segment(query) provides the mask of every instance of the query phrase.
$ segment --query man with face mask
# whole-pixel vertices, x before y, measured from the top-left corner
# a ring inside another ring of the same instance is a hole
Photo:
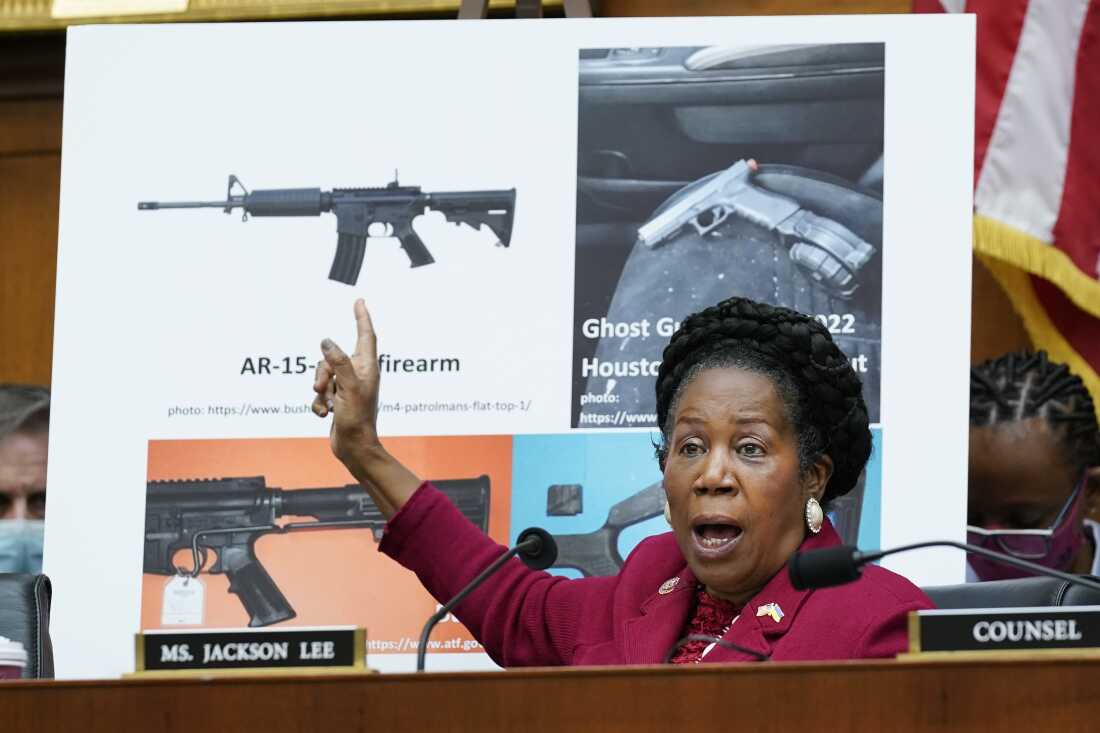
[[[1093,400],[1081,380],[1064,365],[1050,362],[1044,352],[1007,354],[974,367],[971,372],[969,460],[968,542],[1059,570],[1080,574],[1100,574],[1100,525],[1093,518],[1100,517],[1100,435]],[[1029,573],[971,555],[968,568],[969,580],[990,580],[1023,577]]]
[[[43,520],[45,511],[47,455],[50,396],[47,388],[22,385],[0,385],[0,573],[41,573],[43,541]]]

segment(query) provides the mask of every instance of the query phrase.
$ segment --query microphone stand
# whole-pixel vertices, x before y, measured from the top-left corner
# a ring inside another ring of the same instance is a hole
[[[1057,570],[1012,556],[1005,553],[1001,553],[977,546],[948,540],[934,540],[906,545],[886,550],[882,550],[866,553],[854,551],[853,558],[857,565],[862,565],[892,554],[929,547],[942,546],[952,547],[1004,564],[1032,572],[1037,575],[1044,575],[1057,578],[1066,582],[1095,590],[1100,591],[1100,581],[1098,581]]]
[[[862,565],[892,554],[931,547],[944,546],[951,547],[1038,575],[1051,577],[1096,591],[1100,591],[1100,580],[1078,576],[974,545],[947,540],[930,540],[889,549],[863,553],[853,546],[844,545],[794,554],[788,562],[788,571],[793,585],[797,590],[835,586],[854,581],[860,577]],[[817,580],[812,576],[817,573]]]
[[[553,538],[543,530],[536,528],[529,528],[520,534],[518,543],[496,559],[472,580],[449,601],[433,614],[423,626],[417,651],[416,672],[424,672],[425,662],[429,636],[434,627],[486,579],[498,570],[510,559],[518,554],[524,554],[524,562],[534,569],[543,569],[553,563],[557,553]]]

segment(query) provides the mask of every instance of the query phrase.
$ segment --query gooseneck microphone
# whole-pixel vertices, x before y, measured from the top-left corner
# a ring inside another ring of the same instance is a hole
[[[487,567],[468,584],[429,618],[422,630],[417,651],[417,672],[424,671],[428,640],[432,629],[456,607],[465,598],[514,556],[519,555],[524,564],[535,570],[543,570],[551,566],[557,558],[557,546],[552,536],[546,530],[536,527],[532,527],[522,531],[518,536],[516,544]]]
[[[991,560],[998,563],[1026,570],[1034,574],[1056,578],[1072,584],[1095,590],[1100,590],[1100,582],[1057,570],[978,546],[947,540],[934,540],[871,552],[861,552],[855,546],[845,545],[794,554],[788,562],[789,577],[794,588],[801,590],[820,588],[841,585],[859,579],[863,565],[892,554],[930,547],[942,546],[953,547]]]

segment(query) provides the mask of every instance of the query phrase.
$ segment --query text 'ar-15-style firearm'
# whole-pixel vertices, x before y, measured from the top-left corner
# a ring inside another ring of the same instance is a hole
[[[516,196],[515,189],[456,192],[425,192],[416,186],[401,186],[396,179],[386,187],[322,190],[318,188],[255,190],[249,192],[235,175],[230,174],[225,201],[138,202],[138,210],[212,208],[220,208],[227,214],[238,208],[243,210],[243,221],[250,217],[285,217],[318,216],[323,213],[335,213],[337,221],[337,246],[329,278],[352,286],[357,282],[369,236],[391,236],[398,239],[413,267],[431,264],[435,260],[412,226],[413,219],[429,210],[440,211],[450,223],[464,223],[478,230],[483,225],[489,226],[502,246],[510,246]],[[376,224],[380,227],[371,235],[371,227]]]
[[[651,248],[658,246],[690,224],[701,235],[706,235],[722,225],[730,215],[737,215],[779,235],[788,248],[790,259],[812,278],[837,296],[850,297],[858,287],[856,276],[861,268],[869,262],[876,250],[872,245],[838,222],[807,210],[795,199],[760,188],[751,181],[758,167],[755,161],[741,160],[730,167],[685,188],[638,230],[638,241]]]
[[[250,618],[249,627],[266,626],[296,617],[295,611],[257,558],[254,547],[257,540],[267,534],[309,530],[360,528],[370,529],[378,540],[387,522],[367,492],[357,484],[340,487],[285,490],[267,487],[264,476],[216,479],[153,481],[147,483],[144,555],[144,573],[161,575],[189,575],[196,578],[200,572],[225,573],[229,580],[229,592],[237,594]],[[489,522],[490,480],[485,476],[469,479],[432,481],[465,516],[485,531]],[[179,550],[191,550],[191,570],[177,566],[173,558]],[[312,517],[315,521],[276,523],[281,517]],[[211,567],[205,567],[211,550],[217,555]]]

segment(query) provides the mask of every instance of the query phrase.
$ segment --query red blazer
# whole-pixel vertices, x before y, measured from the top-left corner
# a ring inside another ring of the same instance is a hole
[[[670,532],[646,539],[635,548],[616,577],[570,579],[528,569],[519,561],[509,562],[457,607],[455,613],[500,666],[598,665],[658,663],[681,636],[694,606],[695,580]],[[934,607],[929,597],[905,578],[876,566],[866,566],[861,580],[839,587],[809,591],[794,590],[784,567],[745,607],[724,638],[777,660],[824,660],[891,657],[907,649],[907,612]],[[413,572],[436,599],[444,603],[505,550],[464,517],[445,496],[429,484],[423,484],[388,524],[379,549]],[[827,521],[819,534],[808,537],[800,548],[806,550],[842,544],[832,526]],[[754,657],[717,646],[706,657],[705,662],[752,661]],[[759,608],[775,603],[782,612],[778,620]]]

